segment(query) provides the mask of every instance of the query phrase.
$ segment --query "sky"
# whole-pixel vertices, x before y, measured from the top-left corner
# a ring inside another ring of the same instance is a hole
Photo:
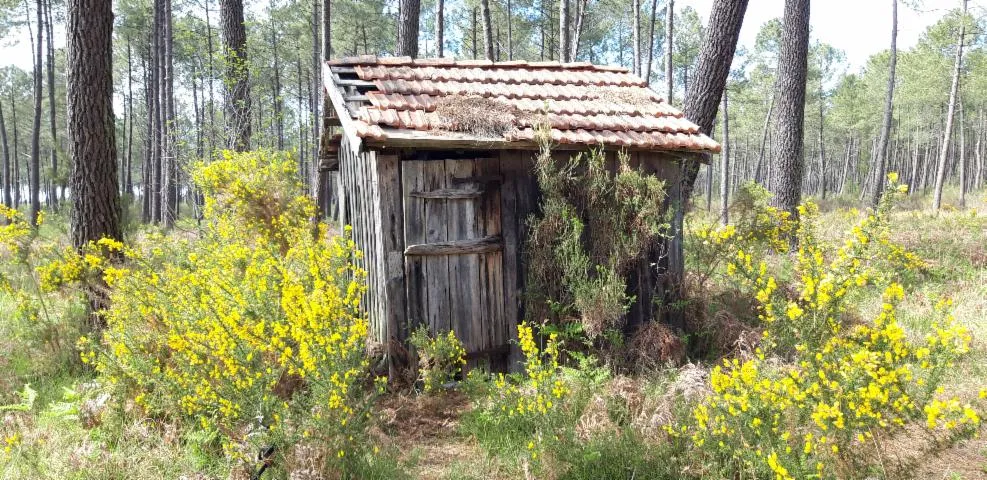
[[[860,69],[872,55],[889,47],[891,28],[891,2],[887,0],[817,0],[812,3],[810,18],[813,37],[846,52],[848,70],[855,71]],[[899,48],[907,49],[915,45],[926,28],[937,21],[951,8],[960,6],[957,0],[924,0],[922,9],[899,7]],[[785,0],[751,0],[741,34],[740,44],[749,47],[753,46],[756,35],[761,26],[772,18],[781,17]],[[31,69],[31,54],[25,32],[12,32],[0,42],[0,66],[14,64],[24,69]],[[676,0],[676,8],[691,6],[696,9],[705,24],[714,0]],[[987,0],[975,0],[970,3],[971,12],[984,12]],[[64,45],[64,31],[55,30],[56,48]]]

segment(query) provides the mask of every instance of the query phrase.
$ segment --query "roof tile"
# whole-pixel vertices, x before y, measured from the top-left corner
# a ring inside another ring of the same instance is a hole
[[[434,136],[452,135],[442,129],[452,129],[454,121],[435,112],[446,96],[475,96],[489,98],[509,105],[516,110],[516,128],[504,134],[505,141],[531,142],[535,137],[535,127],[542,122],[548,121],[553,141],[563,144],[590,145],[606,144],[654,150],[719,151],[719,144],[699,132],[698,127],[684,118],[682,112],[665,102],[641,79],[621,67],[596,66],[583,62],[568,63],[511,61],[494,63],[486,60],[418,59],[366,55],[337,59],[326,63],[331,66],[352,66],[357,78],[374,83],[372,88],[359,87],[367,97],[352,125],[357,136],[383,141],[395,132],[424,131]],[[351,73],[341,72],[336,77],[353,78]],[[327,82],[327,88],[343,88]],[[454,135],[461,140],[464,135],[460,132]],[[335,77],[329,76],[326,81],[331,83]]]

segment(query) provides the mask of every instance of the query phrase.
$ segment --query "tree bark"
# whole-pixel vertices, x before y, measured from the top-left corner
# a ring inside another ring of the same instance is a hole
[[[174,92],[173,19],[171,0],[163,0],[162,24],[163,44],[161,99],[162,125],[162,183],[161,187],[162,201],[162,221],[166,229],[172,227],[178,214],[178,173],[176,137],[174,133],[175,123]]]
[[[226,73],[226,94],[228,146],[237,151],[249,151],[251,136],[251,108],[249,66],[246,45],[243,0],[220,0],[220,12],[225,54],[227,64]]]
[[[963,52],[966,30],[966,17],[968,5],[968,0],[962,0],[962,8],[963,16],[957,43],[949,101],[946,117],[946,122],[943,134],[943,142],[939,157],[936,174],[933,203],[933,210],[938,213],[942,202],[942,195],[947,169],[947,163],[949,151],[949,145],[953,127],[963,58]]]
[[[666,57],[666,90],[667,100],[670,105],[673,104],[674,94],[674,46],[673,42],[674,38],[674,0],[668,0],[666,12],[666,35],[665,39]],[[743,3],[743,8],[746,12],[746,1],[731,0],[723,3]],[[732,62],[736,41],[734,41],[734,47],[731,51],[730,56],[730,62]],[[742,11],[741,18],[737,20],[738,24],[743,22],[743,13]],[[706,28],[714,26],[711,13],[710,26]],[[727,73],[729,73],[729,64],[728,69]]]
[[[958,127],[959,133],[959,170],[960,192],[959,207],[966,207],[967,179],[966,152],[965,121],[964,116],[964,109],[962,97],[958,99],[959,109],[959,123]]]
[[[651,9],[651,16],[648,39],[648,49],[645,62],[643,76],[644,80],[650,85],[651,81],[652,66],[654,49],[654,39],[657,16],[657,0],[652,0]]]
[[[68,70],[67,74],[68,128],[73,166],[71,180],[73,203],[71,226],[73,244],[78,247],[105,237],[122,240],[120,220],[121,212],[118,191],[113,105],[112,56],[112,31],[113,25],[112,2],[108,0],[68,0]]]
[[[437,0],[436,19],[436,50],[437,54],[436,56],[440,58],[444,56],[444,0]],[[509,44],[511,40],[511,31],[509,26],[508,34]],[[510,3],[508,0],[508,11],[510,11]]]
[[[562,62],[570,62],[570,45],[571,41],[570,36],[571,32],[570,27],[570,0],[560,0],[560,4],[559,31],[560,35],[559,48],[559,60]],[[635,4],[640,0],[634,0]]]
[[[47,74],[49,109],[49,125],[51,146],[50,157],[50,166],[51,170],[50,187],[47,194],[47,202],[56,212],[58,209],[58,195],[57,188],[59,183],[58,166],[58,154],[59,144],[57,132],[57,125],[55,93],[55,72],[54,68],[55,56],[53,41],[53,25],[51,0],[47,0],[45,4],[45,20],[47,55]]]
[[[571,37],[571,46],[569,56],[569,61],[576,61],[579,51],[579,46],[585,18],[588,6],[588,0],[576,0],[576,12],[575,16],[576,22]]]
[[[721,206],[720,219],[723,224],[729,224],[729,196],[730,174],[730,149],[728,95],[728,89],[724,89],[722,97],[723,109],[722,107],[723,125],[723,136],[721,156],[721,183],[720,187],[721,201]]]
[[[19,209],[21,198],[20,162],[19,143],[19,131],[17,119],[17,113],[14,89],[10,89],[10,94],[12,133],[12,146],[13,154],[12,171],[13,207]]]
[[[688,101],[685,105],[685,116],[699,127],[701,132],[708,134],[712,129],[736,49],[740,31],[749,1],[745,0],[716,0],[713,6],[694,74],[695,79],[688,87]],[[683,161],[681,178],[682,186],[679,201],[685,204],[691,195],[700,163],[694,160]]]
[[[762,129],[762,137],[759,152],[759,156],[755,170],[754,178],[755,182],[760,183],[764,182],[762,175],[762,166],[764,162],[769,133],[770,133],[770,122],[771,120],[776,98],[775,92],[772,92]]]
[[[877,151],[875,170],[876,176],[869,205],[876,208],[884,191],[886,168],[887,150],[893,114],[893,104],[896,75],[897,53],[898,13],[897,0],[892,0],[892,34],[890,52],[889,72],[884,109],[884,115],[880,139]]]
[[[820,176],[821,198],[825,201],[827,193],[826,170],[826,157],[824,137],[825,120],[824,111],[824,106],[825,96],[823,90],[822,81],[820,81],[819,96],[819,118],[818,141],[819,149],[820,171]]]
[[[774,134],[777,144],[775,151],[775,174],[773,203],[780,208],[790,212],[795,219],[798,206],[801,200],[804,165],[804,113],[806,93],[810,0],[786,0],[777,78],[778,106]]]
[[[632,38],[633,62],[632,70],[635,75],[641,75],[641,56],[640,21],[640,0],[632,0],[632,17],[633,25]]]
[[[7,132],[4,116],[2,103],[0,103],[0,147],[2,147],[2,175],[3,205],[13,207],[13,201],[11,189],[12,186],[10,156]]]
[[[29,168],[29,197],[30,203],[29,217],[33,226],[41,210],[40,199],[40,137],[42,106],[43,82],[43,39],[44,35],[43,10],[42,0],[38,0],[36,4],[37,14],[37,29],[34,65],[34,117],[32,129],[31,158]]]
[[[420,0],[400,0],[401,2],[398,37],[398,55],[407,56],[414,58],[418,57],[418,40],[420,24]]]
[[[492,61],[496,60],[494,49],[493,32],[489,0],[481,0],[481,11],[482,25],[484,37],[484,48],[485,58]]]

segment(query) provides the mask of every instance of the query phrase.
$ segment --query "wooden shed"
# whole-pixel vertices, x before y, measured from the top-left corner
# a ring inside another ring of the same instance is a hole
[[[475,362],[488,362],[492,368],[504,368],[523,310],[525,221],[538,208],[539,190],[531,167],[537,154],[535,123],[548,123],[559,157],[604,144],[609,152],[626,149],[633,165],[666,179],[674,198],[682,157],[719,150],[719,146],[626,69],[581,63],[463,61],[364,56],[328,61],[323,70],[327,100],[326,123],[343,129],[320,168],[328,169],[335,211],[341,223],[351,225],[356,242],[363,251],[369,286],[366,302],[374,339],[387,346],[393,369],[401,343],[421,324],[436,332],[454,330]],[[643,261],[631,288],[646,292],[661,276],[650,263]],[[628,322],[649,321],[655,309],[650,295],[638,295]],[[488,124],[502,126],[491,132]]]

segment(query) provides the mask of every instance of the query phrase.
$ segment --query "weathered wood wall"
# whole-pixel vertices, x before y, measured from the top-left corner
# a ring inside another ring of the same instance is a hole
[[[523,297],[525,274],[523,251],[528,217],[536,211],[540,198],[533,167],[536,151],[477,152],[476,156],[430,152],[427,158],[416,151],[367,150],[355,155],[344,138],[341,146],[336,203],[340,223],[352,225],[354,238],[363,253],[362,265],[368,271],[368,293],[364,302],[370,318],[372,338],[377,342],[402,344],[416,328],[425,324],[434,334],[454,330],[467,349],[472,364],[490,362],[491,368],[505,368],[518,323],[525,318]],[[662,308],[652,292],[663,292],[661,268],[668,262],[667,252],[661,245],[640,262],[628,280],[628,289],[635,299],[627,318],[628,329],[660,317]],[[661,153],[630,153],[630,165],[666,179],[671,199],[678,184],[678,167],[673,158]],[[569,153],[560,152],[556,156],[560,162],[568,158]],[[610,152],[609,157],[616,169],[616,155]]]

